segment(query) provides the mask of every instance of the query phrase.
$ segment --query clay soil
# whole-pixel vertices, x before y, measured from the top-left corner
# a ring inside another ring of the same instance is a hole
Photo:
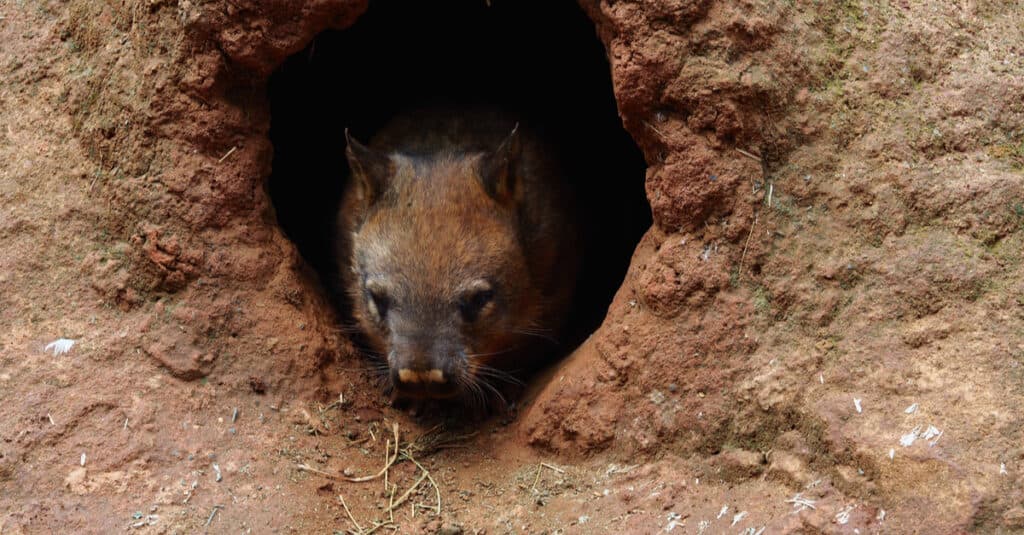
[[[622,119],[648,161],[646,187],[654,218],[602,326],[576,352],[536,382],[516,415],[473,426],[432,427],[392,407],[345,335],[308,269],[278,227],[265,188],[271,160],[266,80],[274,68],[325,28],[346,28],[367,7],[360,1],[10,0],[0,3],[0,497],[0,533],[362,533],[855,533],[1008,533],[1024,531],[1024,7],[1020,1],[791,1],[645,0],[581,3],[607,49]],[[390,454],[396,458],[385,479],[346,481],[379,472]],[[43,349],[58,337],[76,341],[66,354]]]

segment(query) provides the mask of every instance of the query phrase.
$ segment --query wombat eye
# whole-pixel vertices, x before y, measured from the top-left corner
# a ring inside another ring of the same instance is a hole
[[[471,322],[476,320],[485,306],[489,304],[493,299],[494,293],[492,289],[482,289],[465,295],[459,302],[459,309],[464,321]]]
[[[366,289],[369,296],[369,301],[376,310],[377,315],[381,320],[385,317],[389,303],[387,295],[381,290],[376,288],[374,289]]]

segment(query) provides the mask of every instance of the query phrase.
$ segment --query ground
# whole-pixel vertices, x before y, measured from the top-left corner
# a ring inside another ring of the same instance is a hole
[[[275,2],[158,0],[113,2],[13,0],[0,4],[0,404],[0,533],[366,532],[377,531],[463,533],[1009,533],[1024,530],[1024,381],[1024,4],[1017,2],[647,0],[583,3],[608,51],[620,113],[649,163],[646,184],[655,223],[641,242],[604,323],[575,353],[537,381],[515,418],[497,418],[475,430],[430,428],[388,405],[291,244],[276,227],[264,187],[270,161],[265,80],[273,68],[324,28],[349,26],[367,6],[358,1]],[[47,344],[61,338],[75,340],[67,353]],[[347,481],[383,470],[388,480]]]

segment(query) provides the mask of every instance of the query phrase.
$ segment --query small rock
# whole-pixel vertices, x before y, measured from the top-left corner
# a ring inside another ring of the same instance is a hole
[[[1016,506],[1006,511],[1003,515],[1003,522],[1006,527],[1012,529],[1017,529],[1024,528],[1024,507],[1020,506]]]
[[[342,471],[343,476],[351,478],[352,477],[354,477],[355,473],[353,469],[351,467],[347,467]]]
[[[768,477],[772,479],[782,481],[788,484],[799,486],[803,486],[813,480],[808,470],[804,461],[798,456],[786,451],[774,451],[771,456],[771,462],[768,469]]]
[[[454,524],[450,524],[444,526],[437,531],[438,535],[463,535],[463,529],[459,526]]]
[[[712,459],[711,464],[720,469],[720,474],[724,481],[734,482],[753,477],[760,474],[764,470],[763,461],[763,455],[759,453],[746,450],[736,449],[731,449],[724,451]]]

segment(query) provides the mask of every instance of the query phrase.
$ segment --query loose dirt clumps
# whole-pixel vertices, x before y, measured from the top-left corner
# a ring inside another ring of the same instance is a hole
[[[476,432],[425,428],[387,404],[371,372],[342,332],[312,273],[277,227],[264,185],[272,162],[265,81],[275,67],[323,30],[354,24],[367,2],[146,1],[114,3],[75,0],[0,5],[0,252],[0,533],[145,531],[366,532],[379,521],[405,532],[477,533],[592,532],[1008,532],[1024,529],[1022,425],[1024,346],[1024,8],[1001,2],[582,2],[608,52],[620,113],[649,164],[646,186],[654,220],[602,325],[578,350],[542,377],[512,422],[491,422]],[[348,477],[376,473],[395,450],[391,430],[398,424],[402,451],[384,481],[350,482]],[[58,337],[76,341],[66,354],[43,350]]]

